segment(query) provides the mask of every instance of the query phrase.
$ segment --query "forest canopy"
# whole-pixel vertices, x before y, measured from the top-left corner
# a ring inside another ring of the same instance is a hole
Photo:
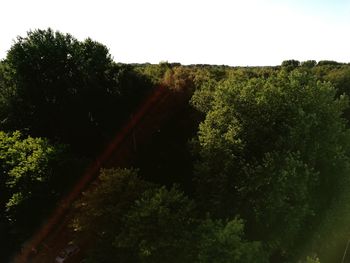
[[[222,65],[186,65],[164,62],[157,64],[121,64],[114,61],[106,46],[91,39],[80,41],[68,34],[48,29],[29,31],[25,37],[18,37],[0,64],[0,166],[1,212],[0,217],[1,243],[6,243],[7,254],[2,256],[5,261],[27,240],[47,217],[63,196],[69,192],[88,166],[95,162],[102,168],[96,178],[81,194],[70,207],[71,219],[69,227],[73,242],[83,247],[80,252],[88,262],[240,262],[244,263],[285,262],[341,262],[349,238],[350,202],[350,134],[349,125],[350,65],[333,61],[307,61],[287,60],[275,67],[234,67]],[[101,153],[125,125],[131,123],[133,130],[125,135],[125,152],[115,153],[115,160],[107,165],[98,162]],[[133,115],[142,108],[144,114],[138,120]],[[117,159],[123,154],[123,161]]]

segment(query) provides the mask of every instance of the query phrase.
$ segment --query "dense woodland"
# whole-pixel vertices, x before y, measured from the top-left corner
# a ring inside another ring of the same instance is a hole
[[[340,262],[350,235],[350,133],[349,125],[350,65],[331,61],[306,61],[286,60],[278,67],[235,67],[212,65],[182,65],[178,63],[140,64],[122,64],[114,62],[106,46],[90,39],[79,41],[70,35],[48,29],[31,31],[25,37],[18,37],[0,65],[0,234],[2,250],[1,262],[8,260],[45,220],[61,198],[69,191],[88,165],[95,160],[146,97],[157,87],[162,86],[173,92],[183,92],[190,95],[180,111],[170,115],[149,141],[140,144],[128,167],[105,167],[92,187],[88,188],[73,205],[75,216],[71,223],[77,243],[89,240],[85,253],[87,262],[179,262],[216,263],[237,262],[248,263],[287,262],[314,263]]]

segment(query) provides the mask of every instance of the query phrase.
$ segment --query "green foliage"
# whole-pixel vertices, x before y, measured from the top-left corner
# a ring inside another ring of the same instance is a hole
[[[119,251],[112,246],[115,236],[119,234],[124,227],[122,220],[123,217],[134,203],[136,199],[140,198],[143,192],[152,186],[138,178],[137,174],[137,170],[129,169],[105,169],[100,172],[99,180],[91,189],[83,194],[82,198],[77,201],[75,205],[76,215],[72,223],[73,229],[77,232],[80,239],[87,240],[94,240],[96,244],[93,250],[89,252],[92,262],[115,262],[120,256]]]
[[[5,262],[8,255],[13,249],[17,248],[25,239],[29,237],[47,215],[55,202],[72,180],[72,174],[80,172],[77,168],[79,163],[67,153],[67,148],[62,145],[53,145],[46,139],[41,138],[23,137],[20,132],[6,133],[0,130],[0,190],[1,194],[0,201],[0,230],[1,234],[0,241],[4,250],[1,254],[0,258]]]
[[[150,87],[150,82],[135,72],[131,67],[115,64],[112,59],[107,47],[90,39],[80,42],[70,35],[47,29],[30,31],[26,37],[19,37],[7,54],[5,62],[11,72],[9,89],[15,88],[7,102],[11,105],[1,114],[6,116],[2,126],[8,130],[20,130],[25,131],[33,136],[46,137],[72,145],[74,149],[86,153],[95,153],[109,139],[113,136],[115,131],[129,115],[131,111]]]
[[[169,68],[165,71],[162,83],[171,89],[178,91],[182,91],[187,90],[191,91],[194,86],[194,83],[192,73],[189,68],[187,68],[182,66],[179,66],[175,67]]]
[[[340,195],[336,195],[342,178],[348,171],[349,138],[345,123],[341,116],[347,105],[347,98],[343,96],[335,100],[336,91],[330,84],[317,81],[310,73],[299,71],[288,73],[282,70],[278,76],[271,76],[266,80],[255,78],[244,81],[230,79],[220,84],[213,93],[211,108],[207,113],[205,121],[199,126],[198,143],[199,161],[196,168],[199,200],[203,211],[207,208],[217,217],[233,216],[240,214],[247,222],[247,235],[259,240],[266,240],[269,248],[273,251],[278,248],[279,254],[285,257],[298,245],[294,242],[299,239],[303,231],[315,231],[315,227],[321,222],[323,211],[328,209],[333,199],[337,199]]]
[[[129,258],[125,262],[192,262],[196,251],[195,251],[193,242],[194,236],[192,232],[196,224],[194,217],[194,204],[180,191],[176,187],[168,190],[164,187],[145,192],[139,201],[137,201],[134,206],[124,217],[124,224],[123,231],[116,238],[114,243],[115,247],[123,250],[130,251]]]
[[[30,138],[22,139],[21,135],[18,131],[11,134],[0,132],[0,168],[2,172],[1,185],[2,190],[1,206],[5,207],[6,216],[11,224],[15,224],[19,221],[24,224],[27,220],[21,217],[32,209],[33,202],[36,202],[35,209],[39,209],[44,205],[39,205],[50,196],[47,188],[54,176],[52,168],[53,162],[57,161],[58,156],[63,153],[64,148],[60,146],[53,146],[47,140],[39,138]]]
[[[200,225],[199,230],[200,235],[198,259],[196,262],[201,263],[217,263],[236,262],[249,263],[253,262],[260,263],[267,262],[266,255],[262,252],[262,248],[260,242],[248,242],[243,239],[243,224],[242,220],[235,219],[224,223],[221,220],[215,221],[207,219]]]
[[[341,66],[340,68],[336,67],[338,68],[333,67],[333,68],[328,70],[326,74],[322,77],[327,81],[330,81],[335,87],[338,91],[339,96],[340,95],[344,93],[348,95],[350,94],[350,67],[348,66]]]
[[[311,256],[313,257],[307,256],[305,260],[303,261],[297,261],[300,263],[304,263],[302,262],[309,263],[320,263],[320,261],[318,257],[316,256]]]
[[[217,85],[217,82],[210,79],[209,80],[203,83],[196,91],[191,98],[191,102],[190,100],[191,105],[201,112],[206,113],[211,109],[213,100],[212,94],[214,90]]]
[[[6,113],[12,110],[10,108],[12,104],[11,102],[11,98],[14,97],[15,91],[14,85],[11,82],[11,77],[13,73],[11,69],[6,62],[2,61],[0,63],[0,125],[1,127],[5,121],[6,123],[7,119]]]
[[[291,60],[287,60],[283,61],[281,65],[282,67],[283,68],[289,71],[290,71],[300,66],[300,62],[296,60],[292,60],[294,59]]]
[[[318,63],[314,60],[309,60],[301,62],[301,66],[307,68],[312,68],[316,66],[317,64]]]
[[[84,192],[82,198],[75,204],[75,208],[79,211],[82,216],[77,217],[73,224],[73,225],[77,231],[84,231],[93,233],[97,235],[106,234],[102,229],[109,226],[118,227],[120,224],[120,213],[125,212],[125,210],[150,186],[137,177],[137,170],[129,169],[102,169],[100,175],[99,180],[91,190]],[[114,202],[118,199],[118,203]]]
[[[342,64],[340,63],[335,61],[329,60],[324,60],[320,61],[316,64],[319,66],[326,66],[324,65],[333,66],[337,66]]]
[[[162,84],[179,91],[196,91],[190,102],[205,117],[192,144],[197,160],[195,167],[196,197],[192,200],[176,187],[169,189],[140,180],[135,169],[116,169],[102,170],[98,181],[76,202],[73,226],[79,240],[90,240],[93,245],[88,252],[89,262],[284,262],[320,262],[318,257],[303,257],[315,252],[323,262],[340,261],[341,251],[348,238],[350,217],[349,136],[348,124],[343,117],[350,120],[346,94],[350,94],[350,66],[332,61],[283,61],[281,67],[241,68],[204,65],[182,66],[178,63],[161,63],[157,65],[126,65],[114,63],[106,46],[89,39],[79,41],[70,35],[48,29],[28,32],[27,37],[18,37],[9,51],[5,60],[0,62],[0,128],[11,133],[0,132],[0,230],[3,240],[18,241],[29,233],[68,186],[79,174],[76,163],[65,146],[51,144],[49,140],[67,143],[83,155],[94,155],[107,143],[152,86]],[[192,189],[190,183],[192,171],[188,171],[183,176],[181,189]],[[177,173],[175,168],[161,179],[169,185],[181,177],[171,176]],[[145,177],[155,182],[158,173],[148,171]],[[153,168],[159,160],[155,157],[150,162]],[[170,132],[159,140],[165,143]]]
[[[194,202],[187,197],[176,186],[168,190],[164,187],[154,188],[137,179],[136,170],[119,169],[103,170],[100,177],[101,181],[96,187],[83,195],[82,199],[77,202],[77,212],[73,225],[82,240],[94,240],[93,250],[88,253],[88,262],[196,262],[200,263],[209,262],[267,262],[266,253],[264,253],[260,242],[249,242],[244,239],[243,222],[237,219],[225,222],[208,218],[201,222],[197,216]],[[135,202],[135,196],[139,196]]]
[[[161,83],[164,77],[165,72],[170,68],[170,65],[166,63],[152,64],[147,64],[149,63],[145,64],[137,65],[136,64],[135,69],[138,73],[139,72],[144,75],[151,79],[152,83],[155,85]]]

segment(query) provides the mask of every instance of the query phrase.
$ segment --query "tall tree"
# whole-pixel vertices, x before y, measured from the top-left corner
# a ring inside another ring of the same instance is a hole
[[[30,31],[26,37],[19,37],[9,51],[5,60],[6,65],[11,69],[11,85],[15,88],[15,92],[11,98],[10,102],[13,107],[7,112],[3,127],[12,130],[19,129],[35,136],[43,136],[63,141],[72,145],[86,153],[94,152],[104,142],[108,141],[122,121],[129,117],[130,111],[137,103],[150,86],[150,82],[140,76],[129,67],[115,64],[112,60],[107,47],[90,39],[80,42],[70,35],[47,29]]]

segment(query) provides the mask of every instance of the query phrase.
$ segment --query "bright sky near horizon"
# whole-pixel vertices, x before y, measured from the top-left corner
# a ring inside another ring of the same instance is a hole
[[[25,36],[30,29],[45,29],[49,27],[64,33],[69,33],[80,40],[89,37],[107,46],[116,62],[135,63],[157,63],[161,61],[178,62],[185,64],[221,64],[242,66],[269,65],[279,65],[283,60],[292,59],[303,61],[311,59],[318,60],[335,60],[341,62],[350,62],[350,0],[175,0],[62,0],[58,1],[48,0],[3,0],[0,9],[0,59],[4,58],[8,50],[17,36]]]

